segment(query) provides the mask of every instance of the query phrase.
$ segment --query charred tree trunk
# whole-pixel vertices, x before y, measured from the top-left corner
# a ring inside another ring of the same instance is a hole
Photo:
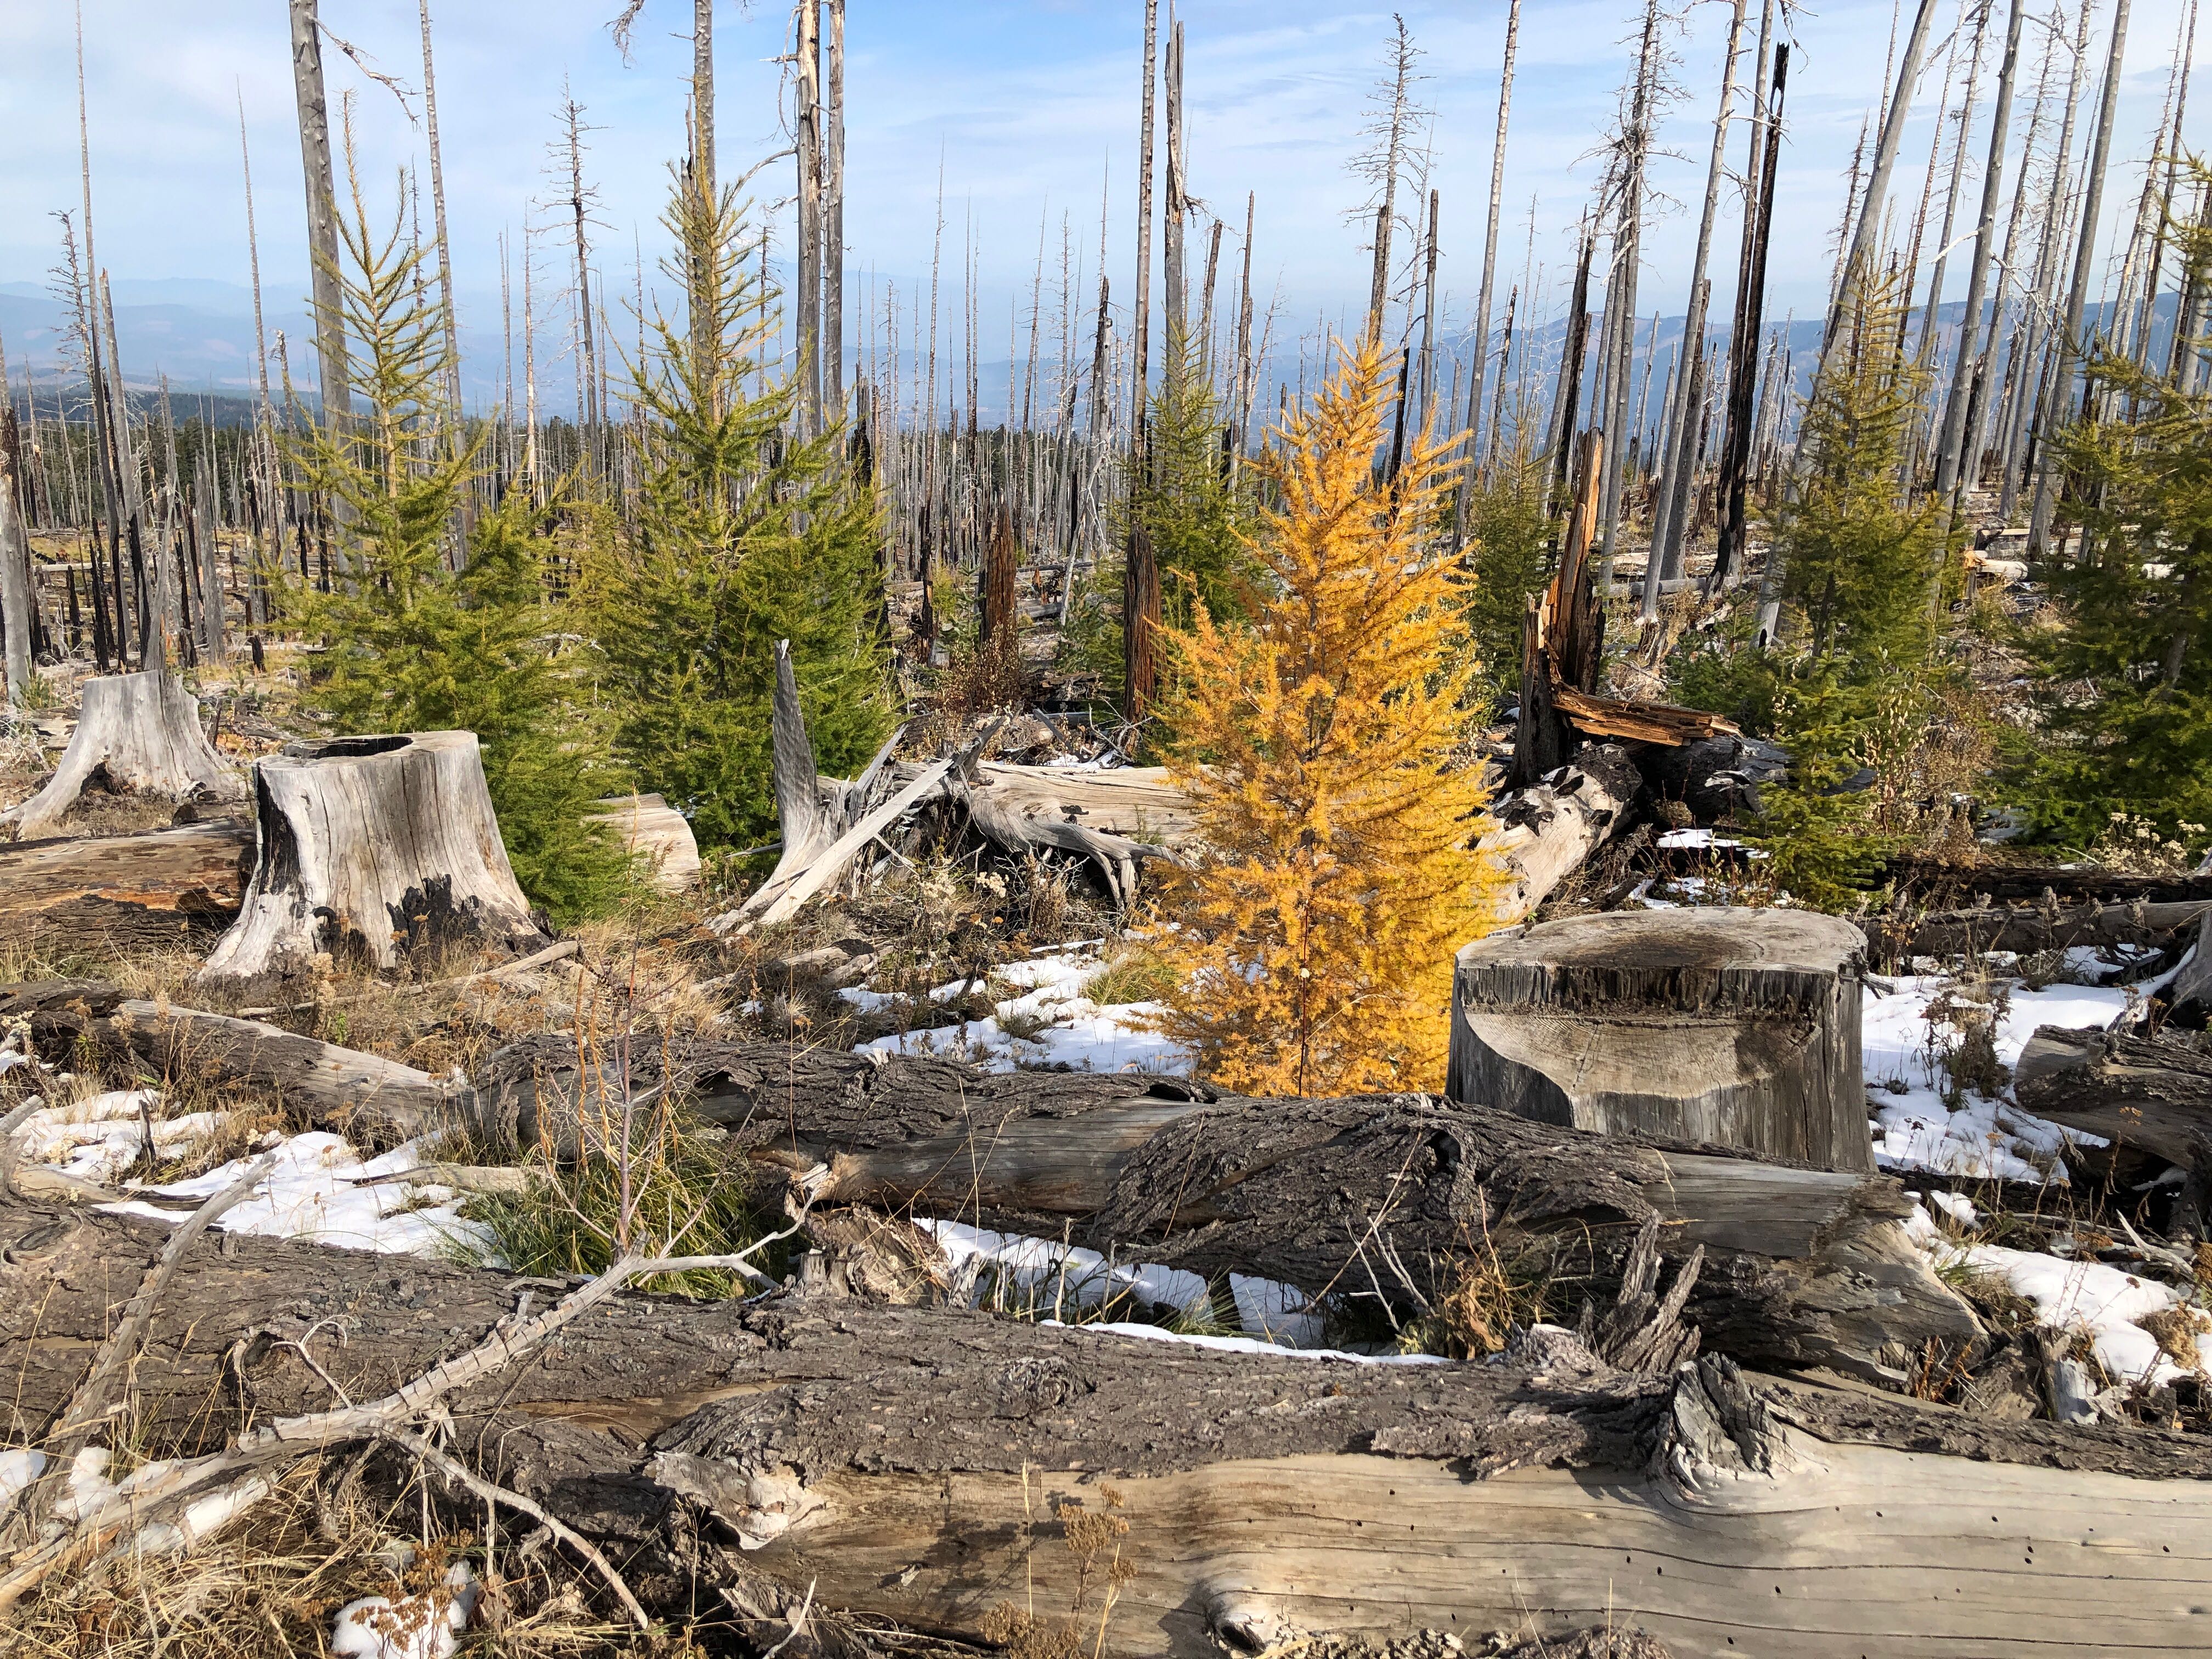
[[[246,988],[309,976],[319,955],[380,970],[430,967],[453,949],[529,951],[546,943],[514,877],[489,797],[475,735],[456,732],[340,738],[295,745],[292,752],[259,761],[254,771],[258,858],[238,922],[217,945],[197,978],[201,984]]]

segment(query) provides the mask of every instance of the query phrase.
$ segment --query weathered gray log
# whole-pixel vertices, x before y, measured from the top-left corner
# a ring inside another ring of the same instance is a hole
[[[88,787],[161,796],[170,799],[236,800],[246,793],[241,774],[214,750],[199,725],[198,702],[175,678],[162,670],[92,678],[84,683],[79,720],[54,777],[32,798],[0,814],[0,836],[29,841],[53,835]]]
[[[1707,1256],[1690,1309],[1710,1347],[1761,1363],[1829,1365],[1869,1379],[1901,1380],[1884,1350],[1972,1343],[1981,1330],[1970,1309],[1936,1279],[1900,1226],[1911,1206],[1890,1179],[1760,1164],[1721,1149],[1559,1128],[1494,1109],[1395,1095],[1305,1102],[1219,1097],[1179,1079],[1095,1073],[986,1073],[947,1060],[870,1057],[773,1044],[640,1045],[628,1081],[639,1091],[672,1084],[744,1145],[831,1171],[817,1197],[1058,1237],[1215,1278],[1236,1271],[1417,1313],[1449,1289],[1474,1240],[1541,1249],[1563,1278],[1616,1282],[1628,1243],[1648,1220],[1665,1222],[1673,1259],[1701,1246]],[[577,1140],[574,1044],[546,1036],[501,1051],[479,1077],[484,1121],[511,1125],[523,1142],[571,1149]],[[608,1068],[586,1088],[588,1121],[622,1085]]]
[[[1844,1171],[1873,1168],[1861,1066],[1861,933],[1840,919],[1785,909],[1683,909],[1578,915],[1477,940],[1460,951],[1455,979],[1448,1091],[1452,1097],[1606,1133],[1635,1133],[1741,1148],[1764,1156]]]
[[[124,1000],[94,1035],[137,1056],[162,1077],[248,1084],[273,1091],[304,1111],[317,1126],[343,1133],[367,1145],[385,1145],[447,1130],[474,1131],[479,1127],[475,1092],[464,1082],[439,1078],[393,1060],[295,1034],[272,1024],[143,1000]]]
[[[1481,836],[1477,848],[1496,855],[1511,878],[1497,902],[1497,915],[1503,923],[1525,920],[1606,841],[1626,826],[1643,781],[1626,750],[1613,744],[1585,747],[1571,762],[1501,801],[1494,813],[1499,827]]]
[[[1096,1638],[1115,1541],[1126,1569],[1102,1627],[1115,1652],[1195,1656],[1321,1636],[1382,1640],[1419,1631],[1547,1632],[1639,1625],[1680,1654],[1972,1656],[2189,1650],[2199,1642],[2197,1583],[2212,1546],[2212,1445],[2204,1437],[2039,1422],[2001,1425],[1916,1402],[1757,1376],[1710,1358],[1671,1377],[1614,1371],[1563,1332],[1533,1333],[1497,1364],[1352,1364],[827,1299],[710,1304],[624,1294],[568,1326],[558,1345],[449,1398],[454,1450],[617,1552],[631,1584],[656,1610],[681,1613],[709,1585],[767,1612],[847,1609],[973,1641],[1002,1602]],[[204,1449],[228,1425],[211,1397],[264,1419],[327,1406],[331,1384],[372,1398],[477,1340],[543,1285],[480,1270],[244,1237],[185,1256],[134,1371],[135,1433],[149,1455]],[[167,1231],[137,1218],[0,1205],[0,1363],[9,1369],[11,1438],[36,1439],[63,1406]],[[1116,1516],[1128,1530],[1090,1550],[1069,1516]]]
[[[25,943],[58,943],[88,949],[179,945],[208,937],[229,925],[238,911],[253,849],[252,825],[244,818],[222,818],[122,836],[59,837],[0,844],[0,936]]]
[[[690,823],[658,793],[612,798],[597,803],[601,811],[593,816],[622,836],[626,849],[644,862],[651,884],[665,891],[684,892],[698,883],[702,865]]]
[[[2000,951],[2027,954],[2077,947],[2160,946],[2172,944],[2186,930],[2194,931],[2212,911],[2212,900],[2151,903],[2139,900],[2123,903],[2088,903],[2069,906],[1986,906],[1918,915],[1883,915],[1870,919],[1866,927],[1870,951],[1877,959],[1892,961],[1912,956],[1941,957]],[[2186,994],[2178,981],[2176,994]]]
[[[547,945],[515,880],[489,798],[477,738],[467,731],[342,738],[296,745],[254,766],[257,860],[237,922],[216,945],[194,982],[224,988],[263,988],[311,976],[319,956],[379,970],[434,966],[453,949],[522,954]]]
[[[2185,1170],[2192,1164],[2191,1138],[2212,1130],[2212,1057],[2185,1038],[2146,1037],[2091,1029],[2069,1029],[2045,1025],[2036,1029],[2014,1069],[2014,1096],[2023,1110],[2068,1127],[2083,1130],[2128,1147],[2139,1148]]]

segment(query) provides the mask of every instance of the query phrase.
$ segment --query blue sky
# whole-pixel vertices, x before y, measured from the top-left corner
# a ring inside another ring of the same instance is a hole
[[[850,0],[848,268],[912,283],[926,277],[942,164],[951,273],[964,222],[975,227],[986,337],[1004,340],[1010,302],[1028,283],[1043,215],[1055,269],[1064,211],[1094,295],[1102,172],[1111,167],[1109,269],[1124,299],[1132,256],[1141,0],[977,0],[960,5]],[[247,273],[236,100],[242,96],[253,159],[264,281],[274,317],[296,313],[305,284],[301,180],[283,0],[83,0],[99,256],[119,285],[179,277],[239,284]],[[653,261],[667,161],[679,148],[690,9],[688,0],[649,0],[627,66],[605,31],[617,0],[442,0],[434,5],[442,138],[465,322],[495,328],[498,232],[518,225],[550,191],[544,161],[565,80],[588,110],[604,270],[624,290],[635,246]],[[1379,70],[1390,12],[1295,0],[1193,0],[1185,6],[1194,191],[1241,231],[1245,191],[1258,192],[1255,289],[1279,294],[1294,333],[1365,292],[1364,228],[1346,221],[1363,190],[1346,172],[1367,88]],[[1528,257],[1533,198],[1535,259],[1556,271],[1597,171],[1589,156],[1632,55],[1632,0],[1526,0],[1508,182],[1504,265],[1510,280]],[[1892,19],[1891,0],[1834,0],[1798,14],[1771,303],[1773,313],[1819,307],[1850,149],[1878,90]],[[49,210],[76,205],[76,125],[69,5],[0,6],[0,124],[9,156],[0,173],[0,285],[43,283],[58,244]],[[1478,274],[1504,4],[1407,2],[1402,13],[1422,49],[1443,210],[1443,284],[1455,315],[1469,309]],[[1686,97],[1669,115],[1656,181],[1677,203],[1648,233],[1644,310],[1681,311],[1728,7],[1706,0],[1690,7],[1677,40]],[[787,32],[788,6],[766,1],[719,10],[720,148],[726,177],[783,144],[775,57]],[[2142,157],[2164,94],[2181,0],[2142,0],[2134,14],[2116,157]],[[329,50],[332,91],[353,88],[362,167],[374,198],[389,200],[392,169],[423,150],[395,100]],[[325,23],[414,88],[422,81],[413,0],[324,0]],[[1917,200],[1942,67],[1937,62],[1905,142],[1897,187],[1906,213]],[[1716,307],[1733,282],[1734,203],[1724,195]],[[790,165],[762,174],[763,198],[788,195]],[[1938,0],[1936,38],[1951,31],[1957,0]],[[558,249],[545,246],[540,280],[557,283]],[[2113,195],[2130,200],[2140,169],[2117,178]]]

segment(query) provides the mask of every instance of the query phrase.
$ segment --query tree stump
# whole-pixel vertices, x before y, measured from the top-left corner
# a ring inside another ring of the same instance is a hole
[[[1772,908],[1607,913],[1565,919],[1474,941],[1457,955],[1447,1092],[1455,1100],[1498,1107],[1532,1119],[1607,1133],[1630,1133],[1739,1147],[1764,1157],[1856,1172],[1874,1168],[1862,1071],[1860,977],[1864,937],[1847,921],[1823,915]]]
[[[257,860],[236,925],[220,940],[196,981],[202,986],[246,986],[307,975],[320,955],[378,970],[431,968],[454,947],[523,952],[548,944],[515,881],[489,801],[477,738],[470,732],[437,732],[404,735],[347,737],[292,746],[254,767]]]
[[[156,794],[175,799],[236,799],[246,793],[239,772],[215,751],[199,726],[198,701],[171,674],[153,671],[89,679],[83,686],[81,716],[57,774],[38,793],[0,817],[0,831],[12,839],[32,840],[55,834],[64,815],[88,787]]]
[[[702,866],[696,839],[688,820],[658,793],[610,798],[596,803],[602,810],[592,816],[621,836],[627,850],[646,862],[647,880],[661,891],[681,892],[697,885]]]

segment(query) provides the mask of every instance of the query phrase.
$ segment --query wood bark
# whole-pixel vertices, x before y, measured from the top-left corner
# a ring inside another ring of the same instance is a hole
[[[1354,1364],[788,1294],[753,1304],[613,1296],[526,1360],[447,1395],[455,1451],[618,1552],[640,1595],[672,1612],[713,1585],[757,1613],[788,1613],[811,1583],[817,1608],[851,1610],[974,1641],[994,1606],[1029,1607],[1133,1655],[1256,1651],[1312,1633],[1382,1640],[1425,1629],[1461,1632],[1642,1624],[1680,1653],[1944,1656],[2185,1650],[2196,1643],[2195,1565],[2212,1549],[2212,1464],[2200,1437],[2045,1423],[1998,1425],[1908,1401],[1756,1375],[1710,1358],[1671,1377],[1620,1370],[1565,1333],[1533,1334],[1494,1364]],[[369,1399],[487,1334],[533,1285],[492,1272],[244,1237],[186,1254],[153,1318],[132,1384],[146,1451],[198,1450],[228,1427],[219,1399],[265,1420],[327,1407],[329,1380]],[[35,1437],[67,1401],[167,1230],[148,1220],[15,1203],[0,1210],[0,1358],[9,1367],[11,1432]],[[1073,1514],[1126,1520],[1113,1613],[1101,1617],[1108,1550],[1085,1550]]]
[[[0,844],[0,935],[27,944],[53,943],[136,949],[204,939],[228,927],[237,914],[253,853],[252,827],[248,820],[225,818],[125,836],[101,837],[62,837]]]
[[[1860,1061],[1861,972],[1865,939],[1854,927],[1832,916],[1769,909],[1582,915],[1474,941],[1459,953],[1455,980],[1449,1094],[1547,1121],[1607,1133],[1627,1131],[1734,1146],[1832,1170],[1868,1171],[1873,1165]]]
[[[945,1217],[1056,1237],[1217,1279],[1231,1273],[1261,1275],[1347,1304],[1413,1318],[1445,1291],[1475,1238],[1555,1259],[1565,1284],[1615,1285],[1636,1231],[1659,1219],[1670,1261],[1705,1250],[1688,1311],[1707,1345],[1747,1360],[1830,1366],[1873,1381],[1903,1377],[1884,1354],[1973,1342],[1979,1328],[1969,1308],[1936,1279],[1899,1225],[1910,1206],[1890,1180],[1753,1162],[1724,1148],[1583,1133],[1480,1105],[1440,1104],[1414,1095],[1299,1102],[1220,1096],[1173,1079],[1077,1073],[988,1074],[943,1060],[793,1051],[786,1045],[690,1043],[632,1054],[628,1087],[672,1086],[760,1158],[830,1171],[817,1200]],[[550,1036],[502,1049],[478,1076],[477,1121],[565,1152],[624,1081],[611,1073],[578,1084],[574,1042]]]
[[[430,967],[453,948],[527,952],[546,943],[514,877],[492,810],[475,734],[456,732],[337,738],[298,744],[253,769],[258,857],[238,921],[217,945],[195,980],[200,985],[245,988],[313,975],[319,956],[350,961],[376,970]]]
[[[2193,1161],[2191,1141],[2212,1131],[2212,1058],[2188,1040],[2168,1040],[2091,1029],[2070,1030],[2049,1025],[2038,1027],[2015,1067],[2015,1097],[2023,1111],[2148,1152],[2171,1164],[2187,1169]]]
[[[1462,486],[1455,502],[1454,543],[1463,539],[1472,480],[1483,454],[1481,426],[1502,204],[1503,181],[1521,5],[1519,0],[1509,0],[1485,234],[1484,259],[1474,319],[1476,351],[1470,369],[1470,384],[1465,424],[1468,435]]]
[[[84,682],[79,720],[54,777],[31,799],[0,814],[0,833],[24,840],[52,835],[88,787],[196,801],[237,800],[245,792],[240,775],[211,747],[199,725],[198,702],[177,678],[158,669],[94,678]]]
[[[1889,915],[1866,919],[1870,952],[1878,959],[1893,962],[1915,956],[1943,957],[2000,951],[2027,954],[2082,947],[2172,945],[2183,932],[2198,927],[2212,909],[2212,900],[2168,902],[2087,903],[2066,907],[1987,906],[1920,915]],[[2179,980],[2171,990],[2177,1004],[2184,999]]]
[[[1597,744],[1583,749],[1574,760],[1501,801],[1493,814],[1499,826],[1481,836],[1477,849],[1494,853],[1510,873],[1510,884],[1498,901],[1497,913],[1501,921],[1518,921],[1533,915],[1552,892],[1603,843],[1627,826],[1643,780],[1625,750],[1614,744]]]
[[[799,409],[803,429],[811,436],[823,430],[821,383],[821,317],[823,173],[820,66],[822,0],[799,0],[795,10],[794,76],[798,292],[795,319],[799,339]]]

